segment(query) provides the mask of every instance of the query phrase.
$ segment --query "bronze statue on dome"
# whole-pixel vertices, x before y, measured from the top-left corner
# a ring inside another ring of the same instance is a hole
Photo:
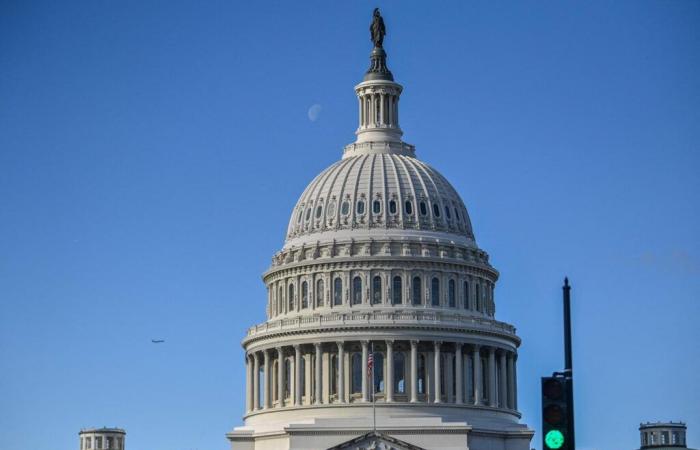
[[[373,14],[373,20],[370,26],[371,39],[373,43],[376,48],[382,48],[383,44],[383,39],[386,33],[385,25],[380,13],[379,8],[375,8]]]

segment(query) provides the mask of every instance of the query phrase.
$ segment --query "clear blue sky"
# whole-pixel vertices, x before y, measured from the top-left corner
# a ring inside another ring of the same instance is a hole
[[[5,2],[0,4],[0,447],[4,450],[75,450],[79,428],[104,425],[126,427],[129,450],[209,450],[229,448],[224,433],[240,423],[244,407],[243,354],[239,343],[247,326],[264,320],[265,289],[260,277],[283,242],[289,214],[302,189],[318,172],[340,158],[342,146],[353,141],[357,109],[353,89],[365,71],[371,46],[367,31],[373,6],[381,6],[389,30],[385,42],[391,70],[404,87],[401,116],[406,141],[416,145],[419,157],[440,170],[461,193],[470,212],[478,242],[502,274],[496,290],[497,318],[516,324],[523,341],[519,362],[519,393],[524,422],[539,431],[539,377],[561,368],[560,286],[565,273],[573,282],[577,433],[580,450],[637,449],[640,420],[687,420],[690,445],[700,447],[700,334],[697,326],[700,310],[700,1],[474,2],[236,2],[155,1]],[[314,103],[322,106],[316,121],[306,113]],[[151,338],[166,338],[166,344],[151,345]]]

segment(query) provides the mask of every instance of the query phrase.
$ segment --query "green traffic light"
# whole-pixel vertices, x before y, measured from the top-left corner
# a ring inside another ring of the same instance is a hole
[[[555,450],[559,449],[563,446],[564,442],[564,436],[561,431],[554,429],[556,430],[550,430],[545,436],[545,443],[548,448]]]

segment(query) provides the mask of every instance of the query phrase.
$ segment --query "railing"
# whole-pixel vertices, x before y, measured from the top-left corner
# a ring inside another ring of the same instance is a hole
[[[252,336],[262,333],[310,328],[332,325],[354,325],[371,324],[375,325],[388,324],[409,324],[426,323],[453,326],[464,326],[498,331],[509,334],[515,334],[515,327],[506,323],[485,318],[464,316],[459,314],[430,311],[374,311],[372,312],[334,312],[323,314],[307,315],[270,321],[255,326],[248,329],[247,336]]]

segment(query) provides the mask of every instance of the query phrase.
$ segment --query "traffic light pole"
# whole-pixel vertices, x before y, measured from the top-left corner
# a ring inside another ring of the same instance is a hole
[[[573,379],[571,337],[571,327],[570,292],[571,288],[567,279],[565,277],[563,289],[564,328],[565,365],[564,375],[568,380],[567,386],[569,403],[567,411],[568,434],[570,438],[570,449],[575,450],[574,421],[574,407],[573,384]]]

